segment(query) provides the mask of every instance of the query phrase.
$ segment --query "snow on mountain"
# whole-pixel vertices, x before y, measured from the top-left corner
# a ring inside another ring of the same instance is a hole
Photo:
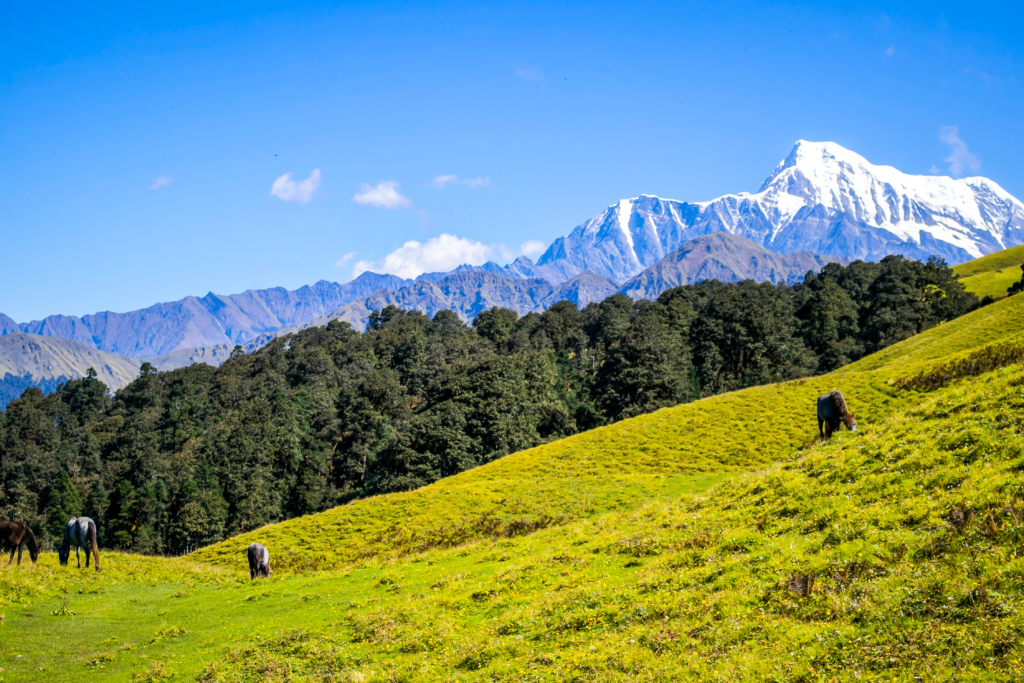
[[[835,143],[798,141],[789,155],[771,173],[757,192],[726,195],[710,201],[689,203],[646,195],[619,201],[551,245],[536,266],[568,278],[587,269],[620,282],[634,276],[688,240],[706,234],[726,232],[748,238],[777,253],[808,251],[839,258],[877,260],[891,253],[922,259],[937,255],[954,264],[1024,242],[1024,205],[992,181],[981,177],[957,179],[941,176],[912,176],[888,166],[873,165],[859,155]]]

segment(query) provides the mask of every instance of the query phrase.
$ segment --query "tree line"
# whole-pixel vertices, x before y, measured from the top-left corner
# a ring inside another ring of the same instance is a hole
[[[248,355],[238,348],[219,369],[201,364],[161,373],[146,364],[135,381],[112,396],[93,373],[48,393],[30,387],[0,415],[0,518],[26,520],[44,542],[58,543],[67,518],[85,514],[97,520],[103,545],[145,553],[178,554],[272,522],[320,511],[362,496],[413,489],[523,449],[632,416],[722,392],[827,372],[978,306],[940,259],[923,263],[892,255],[879,263],[830,264],[797,286],[709,281],[668,290],[655,301],[635,301],[618,294],[580,309],[568,301],[521,317],[506,308],[489,309],[468,325],[447,309],[432,317],[391,307],[374,313],[363,333],[338,320],[283,337]]]

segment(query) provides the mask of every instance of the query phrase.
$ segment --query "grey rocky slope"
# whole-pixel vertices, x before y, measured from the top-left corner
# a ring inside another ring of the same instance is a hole
[[[954,264],[1024,243],[1024,205],[992,181],[984,178],[953,179],[941,176],[912,176],[886,166],[878,166],[836,144],[799,141],[788,157],[780,163],[756,193],[730,194],[708,202],[685,202],[646,195],[622,200],[573,230],[568,236],[555,240],[535,265],[566,279],[586,269],[620,282],[639,274],[687,241],[706,234],[724,232],[745,237],[777,253],[810,252],[847,259],[877,260],[892,253],[923,260],[935,254]]]
[[[99,350],[64,339],[17,332],[0,336],[0,409],[19,396],[28,386],[37,386],[47,392],[51,391],[63,382],[84,377],[89,367],[97,371],[97,377],[113,391],[127,385],[137,376],[142,361]]]
[[[654,299],[665,290],[705,280],[718,280],[724,282],[735,282],[747,279],[764,282],[795,284],[802,281],[808,271],[819,271],[826,263],[841,260],[834,257],[823,257],[811,252],[800,252],[793,254],[776,254],[749,239],[727,233],[715,233],[687,242],[629,281],[620,288],[621,292],[635,299]]]

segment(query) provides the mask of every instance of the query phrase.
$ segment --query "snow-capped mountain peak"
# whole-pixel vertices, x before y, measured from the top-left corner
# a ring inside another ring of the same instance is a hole
[[[922,259],[935,254],[954,264],[1024,242],[1024,205],[994,182],[980,177],[957,179],[944,176],[913,176],[889,166],[877,165],[836,143],[799,140],[756,192],[726,195],[707,202],[686,203],[647,195],[621,200],[553,244],[537,264],[559,269],[569,276],[587,269],[619,281],[637,274],[686,241],[713,232],[737,233],[781,254],[807,250],[830,256],[875,260],[894,252]]]

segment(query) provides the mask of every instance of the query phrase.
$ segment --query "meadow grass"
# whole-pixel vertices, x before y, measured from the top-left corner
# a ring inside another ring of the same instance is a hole
[[[988,296],[994,299],[1006,297],[1011,286],[1021,280],[1022,274],[1021,265],[1011,266],[1002,269],[983,273],[960,280],[966,290],[981,298]]]
[[[1000,251],[953,267],[953,271],[960,279],[966,290],[981,298],[989,296],[995,299],[1007,296],[1007,289],[1013,284],[1020,281],[1022,274],[1021,266],[1024,262],[1024,245]]]
[[[1024,534],[1024,369],[1018,364],[922,391],[897,388],[896,383],[993,345],[1024,345],[1024,297],[1011,297],[822,377],[744,390],[647,415],[513,455],[417,491],[373,498],[269,527],[181,558],[167,559],[105,553],[102,573],[58,567],[54,554],[44,554],[37,565],[0,569],[0,681],[98,679],[121,680],[298,681],[937,680],[1022,680],[1024,558],[1018,558]],[[842,388],[859,419],[860,431],[818,443],[813,398],[835,386]],[[243,552],[252,538],[269,545],[276,574],[268,580],[249,582]]]

